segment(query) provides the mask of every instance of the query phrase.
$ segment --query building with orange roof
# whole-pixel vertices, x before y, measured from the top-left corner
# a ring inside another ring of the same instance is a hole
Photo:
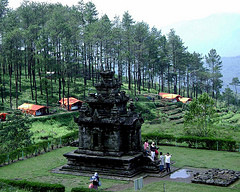
[[[176,94],[166,93],[160,92],[159,94],[162,98],[163,99],[170,100],[168,101],[175,102],[179,102],[180,100],[179,99],[183,96]]]
[[[0,121],[6,121],[6,115],[9,113],[0,113]]]
[[[193,100],[190,98],[185,97],[181,97],[180,99],[179,97],[180,102],[188,104],[189,103]]]
[[[64,109],[65,107],[68,111],[68,102],[69,102],[69,110],[76,110],[81,108],[83,101],[77,99],[73,97],[69,97],[69,101],[68,100],[68,98],[64,98],[64,99],[62,98],[59,102]]]
[[[19,111],[20,110],[24,113],[36,116],[44,115],[49,114],[49,112],[48,107],[39,105],[32,104],[26,103],[23,104],[18,107]]]

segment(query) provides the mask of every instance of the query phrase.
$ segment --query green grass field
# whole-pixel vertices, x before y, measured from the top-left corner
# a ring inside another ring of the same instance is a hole
[[[144,185],[143,189],[139,190],[142,192],[239,192],[240,190],[240,188],[235,187],[233,188],[220,187],[207,185],[199,184],[186,183],[169,181],[161,181],[159,182],[155,182],[145,185]],[[124,192],[131,192],[135,191],[134,188],[130,188],[132,189],[128,189],[121,191]]]
[[[0,178],[11,179],[25,179],[31,181],[43,182],[50,183],[57,183],[62,184],[66,187],[66,191],[70,191],[74,187],[81,187],[79,186],[87,187],[88,185],[89,177],[75,176],[71,175],[59,174],[49,172],[54,168],[58,167],[67,163],[67,160],[63,156],[64,152],[65,153],[73,150],[77,148],[69,147],[63,147],[36,157],[31,158],[26,160],[17,162],[0,168]],[[172,160],[176,163],[173,165],[180,168],[184,166],[193,167],[231,169],[240,171],[240,153],[236,152],[213,151],[209,150],[192,149],[179,147],[164,146],[160,146],[160,151],[165,152],[163,153],[169,152],[173,155]],[[189,184],[173,182],[165,182],[164,180],[167,191],[218,191],[229,190],[225,188],[209,186],[194,184]],[[127,181],[111,180],[107,179],[101,179],[102,183],[102,189],[105,189],[117,184],[121,184],[128,183]],[[143,191],[161,191],[163,184],[162,180],[161,182],[154,183],[144,186]],[[233,191],[237,191],[235,188],[239,189],[240,185],[236,185],[233,189],[228,189]],[[134,189],[125,190],[125,191],[130,191]]]
[[[49,172],[54,168],[58,167],[67,163],[67,159],[62,155],[65,153],[77,149],[72,147],[64,147],[39,156],[14,163],[0,168],[0,178],[11,179],[23,179],[36,182],[57,183],[62,184],[66,187],[66,191],[70,191],[71,188],[83,186],[84,187],[88,187],[89,181],[89,177],[83,177],[70,175],[60,174],[56,174]],[[118,183],[124,183],[123,181],[119,181],[102,179],[103,187],[106,188]],[[94,174],[94,169],[93,172]]]

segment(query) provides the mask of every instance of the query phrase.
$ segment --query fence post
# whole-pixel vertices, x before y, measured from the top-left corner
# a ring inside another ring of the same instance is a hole
[[[139,190],[143,188],[143,177],[139,178],[134,180],[134,187],[135,191]]]
[[[50,151],[49,142],[48,143],[48,153]]]
[[[196,140],[195,144],[196,150],[198,147],[198,145]]]
[[[9,153],[7,156],[7,162],[9,165]]]
[[[218,140],[217,143],[217,152],[219,148],[218,147]]]
[[[62,145],[61,136],[60,139],[60,148]]]

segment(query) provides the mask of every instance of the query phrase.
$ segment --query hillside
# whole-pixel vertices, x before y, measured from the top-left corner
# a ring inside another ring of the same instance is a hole
[[[227,86],[228,85],[232,82],[232,78],[235,77],[236,77],[240,78],[240,56],[236,56],[238,57],[222,57],[222,66],[223,64],[222,70],[223,78],[222,76],[223,84],[223,91]],[[235,91],[233,86],[230,85],[229,87]],[[238,92],[240,92],[240,87],[238,87]]]
[[[187,109],[187,104],[183,104],[179,102],[175,103],[169,102],[159,99],[155,95],[155,100],[154,102],[150,100],[146,97],[139,97],[139,101],[135,102],[138,111],[141,112],[145,122],[142,128],[142,133],[152,133],[156,132],[164,134],[169,134],[175,136],[180,136],[185,135],[184,128],[184,115]],[[217,113],[216,121],[214,126],[217,131],[216,137],[223,138],[231,138],[240,141],[240,113],[235,111],[235,112],[228,109],[222,106],[217,108]],[[149,96],[153,97],[152,95]]]
[[[239,55],[240,51],[240,27],[239,22],[240,18],[240,14],[235,14],[226,13],[222,14],[217,14],[201,19],[186,21],[177,23],[170,26],[164,27],[162,30],[164,34],[168,33],[172,27],[175,29],[177,34],[182,38],[191,53],[194,51],[206,55],[212,48],[216,49],[218,54],[222,57],[233,57]]]

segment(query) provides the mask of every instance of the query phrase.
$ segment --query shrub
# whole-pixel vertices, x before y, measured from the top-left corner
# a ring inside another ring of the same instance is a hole
[[[7,154],[0,154],[0,164],[4,164],[7,160]]]
[[[4,183],[8,185],[9,185],[23,189],[29,190],[37,192],[50,192],[48,191],[57,192],[64,192],[66,187],[60,184],[50,184],[48,183],[32,182],[24,180],[17,181],[15,180],[0,179],[0,182]]]
[[[186,142],[187,143],[189,147],[197,147],[199,146],[206,149],[215,150],[223,150],[234,151],[237,149],[237,145],[236,141],[229,139],[223,139],[210,137],[206,137],[188,136],[184,136],[176,137],[172,135],[163,134],[155,133],[148,133],[146,134],[142,134],[142,139],[144,140],[148,139],[149,140],[156,140],[154,141],[166,140],[169,142],[177,141],[178,143],[182,143]]]
[[[26,147],[14,150],[9,153],[1,154],[0,155],[0,164],[4,164],[7,160],[8,158],[12,161],[19,158],[22,154],[22,152],[23,152],[25,156],[37,155],[41,150],[45,150],[43,151],[47,152],[48,147],[52,147],[52,150],[54,146],[58,146],[60,142],[60,138],[56,138],[51,141],[45,141],[38,143],[34,145],[30,145]],[[70,133],[62,137],[61,138],[61,144],[64,145],[68,145],[77,138],[78,138],[78,131],[77,131]]]

